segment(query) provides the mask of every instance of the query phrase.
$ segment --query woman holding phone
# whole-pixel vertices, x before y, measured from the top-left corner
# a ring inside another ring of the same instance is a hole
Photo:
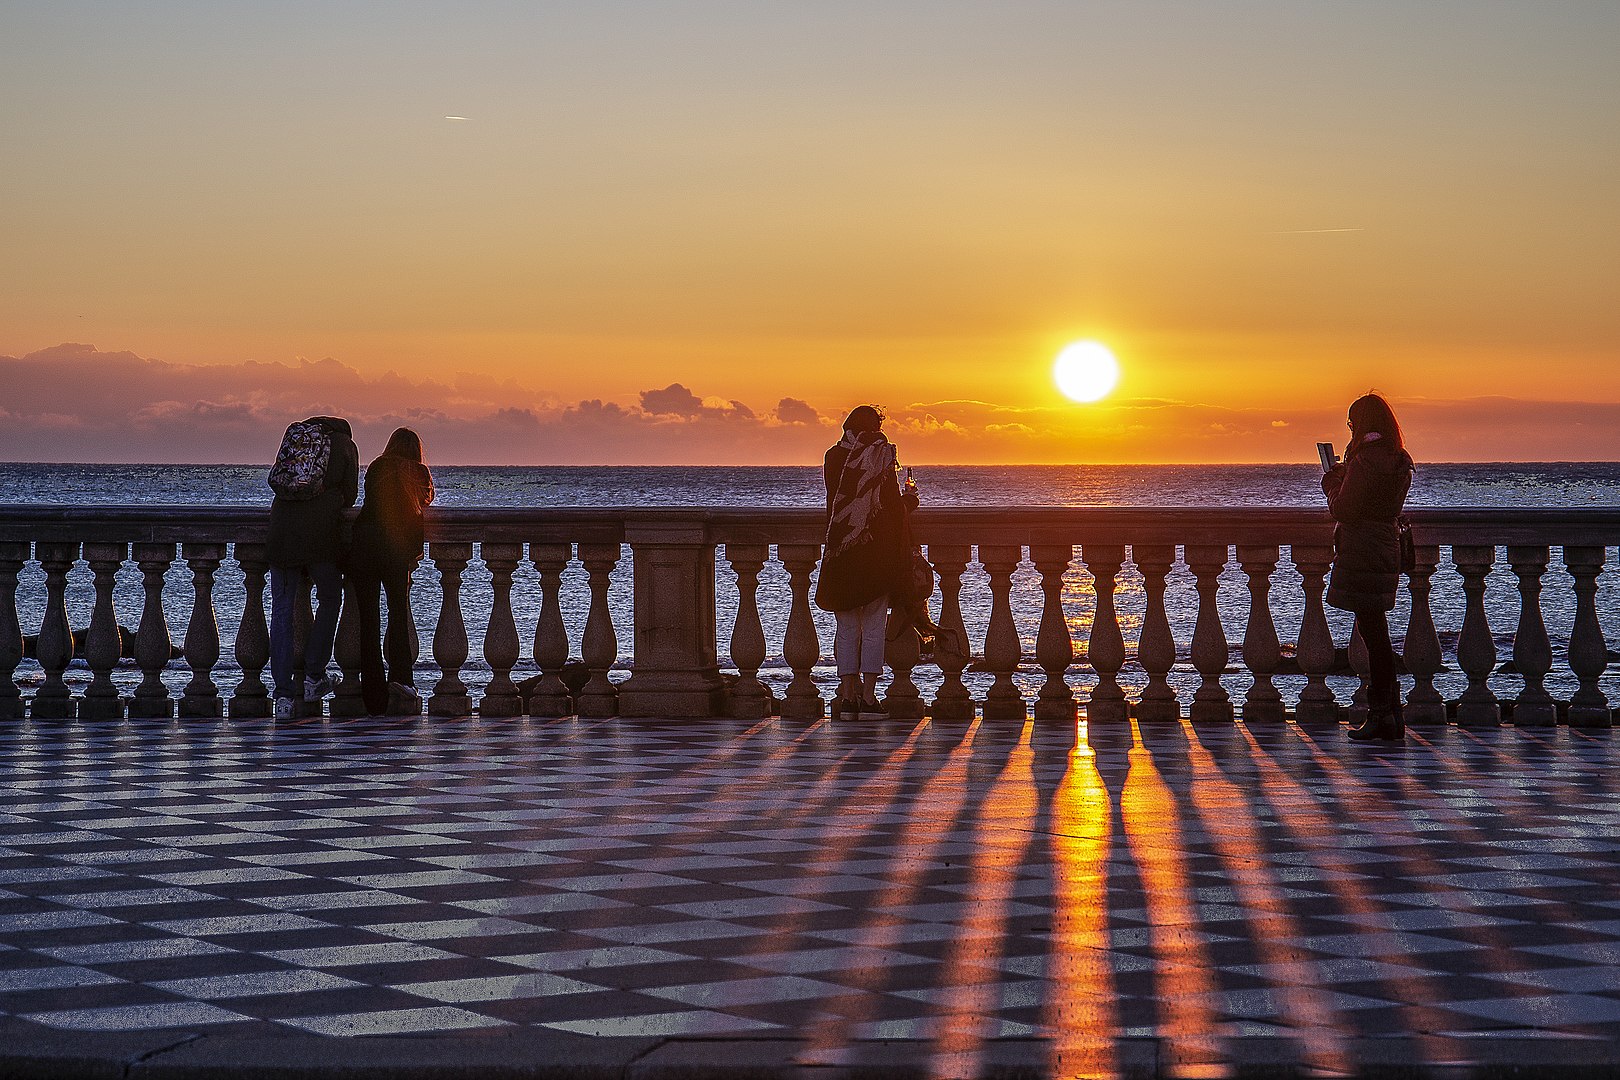
[[[1369,392],[1350,405],[1347,421],[1351,434],[1342,463],[1333,464],[1321,481],[1335,522],[1335,557],[1326,597],[1329,605],[1352,613],[1368,654],[1369,674],[1366,721],[1349,731],[1351,739],[1399,741],[1405,736],[1387,613],[1394,608],[1400,571],[1400,544],[1397,522],[1410,487],[1414,466],[1391,408],[1381,396]]]

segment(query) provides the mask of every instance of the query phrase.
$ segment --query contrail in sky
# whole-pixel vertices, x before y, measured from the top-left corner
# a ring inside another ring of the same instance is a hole
[[[1334,233],[1344,233],[1366,231],[1361,227],[1350,227],[1346,228],[1333,228],[1286,230],[1279,231],[1279,235],[1313,234]]]

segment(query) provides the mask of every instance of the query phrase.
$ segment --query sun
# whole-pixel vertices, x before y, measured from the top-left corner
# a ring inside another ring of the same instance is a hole
[[[1083,340],[1069,344],[1060,351],[1053,365],[1053,379],[1060,392],[1075,402],[1095,402],[1107,396],[1117,384],[1120,372],[1116,358],[1106,345],[1092,340]]]

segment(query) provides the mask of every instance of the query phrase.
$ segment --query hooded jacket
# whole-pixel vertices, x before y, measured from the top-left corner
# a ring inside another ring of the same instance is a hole
[[[273,566],[300,567],[321,563],[340,564],[344,553],[344,510],[354,504],[358,493],[358,452],[347,420],[331,417],[312,417],[312,421],[323,423],[330,435],[332,446],[322,491],[313,498],[300,501],[290,500],[277,495],[272,502],[266,552],[268,563]]]
[[[1409,454],[1384,438],[1363,442],[1347,460],[1325,474],[1321,482],[1332,516],[1338,523],[1335,532],[1335,557],[1326,598],[1330,606],[1353,612],[1387,612],[1395,607],[1400,569],[1399,539],[1396,524],[1410,487],[1415,466]]]

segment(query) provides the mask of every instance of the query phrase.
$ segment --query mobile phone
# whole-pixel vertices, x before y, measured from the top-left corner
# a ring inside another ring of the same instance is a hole
[[[1321,466],[1324,473],[1330,471],[1338,461],[1332,442],[1317,442],[1316,445]]]

